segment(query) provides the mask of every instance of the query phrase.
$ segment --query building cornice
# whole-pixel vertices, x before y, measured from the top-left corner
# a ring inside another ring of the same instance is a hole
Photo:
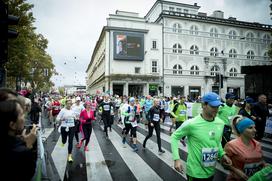
[[[102,41],[103,37],[105,33],[105,27],[107,26],[104,26],[100,34],[98,41],[97,41],[94,49],[92,55],[90,62],[86,70],[86,74],[87,73],[93,61],[94,57],[95,56],[97,51],[98,51],[98,47],[99,48]]]
[[[258,23],[254,23],[241,21],[226,19],[217,18],[213,17],[205,16],[200,16],[198,15],[185,13],[163,10],[159,17],[158,18],[155,22],[159,22],[162,18],[166,17],[167,18],[172,18],[186,20],[202,22],[207,23],[211,23],[223,25],[239,27],[246,28],[261,30],[268,31],[272,31],[272,25],[262,24]]]
[[[114,31],[126,31],[133,32],[144,33],[148,33],[149,30],[145,29],[138,29],[130,28],[120,27],[106,26],[105,29],[105,31],[111,31],[109,30]]]

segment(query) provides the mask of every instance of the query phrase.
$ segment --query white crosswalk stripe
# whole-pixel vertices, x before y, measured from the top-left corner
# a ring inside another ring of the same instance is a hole
[[[157,157],[162,160],[164,162],[170,167],[174,170],[175,170],[173,166],[173,162],[171,153],[169,151],[165,150],[165,153],[162,154]],[[147,148],[145,149],[148,149],[153,153],[156,155],[158,155],[158,148],[157,143],[153,142],[150,138],[147,142]],[[137,133],[137,141],[143,144],[144,138],[145,140],[145,136],[142,134],[138,132]],[[185,178],[186,178],[186,175],[184,174],[180,174]],[[122,128],[125,126],[117,125],[121,128]],[[185,163],[186,162],[182,161],[182,164],[185,165]]]
[[[91,143],[89,143],[89,148],[90,148],[88,152],[86,152],[86,162],[87,176],[88,180],[92,180],[107,181],[112,180],[111,177],[110,173],[106,164],[105,165],[105,160],[96,137],[96,134],[93,132],[91,136]]]
[[[137,154],[132,151],[130,147],[128,147],[124,148],[122,142],[121,143],[121,138],[114,130],[111,132],[109,132],[109,136],[111,140],[111,141],[117,150],[132,172],[137,179],[137,180],[141,180],[152,181],[162,180],[153,170],[153,169],[148,166]]]

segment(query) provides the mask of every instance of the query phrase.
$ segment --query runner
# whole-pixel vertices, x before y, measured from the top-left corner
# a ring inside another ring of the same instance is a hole
[[[109,99],[109,95],[105,95],[104,101],[99,105],[99,108],[103,109],[102,110],[102,117],[104,125],[104,131],[106,135],[106,139],[110,138],[108,136],[108,127],[110,127],[111,113],[111,107],[113,106]]]
[[[92,121],[95,120],[94,113],[94,112],[91,108],[91,103],[88,101],[85,102],[86,108],[80,114],[81,129],[83,133],[83,140],[82,138],[78,146],[79,149],[81,147],[84,140],[85,140],[85,144],[84,151],[88,151],[88,145],[92,131]]]
[[[235,117],[237,110],[236,112],[236,107],[234,104],[235,99],[236,97],[235,95],[231,93],[227,93],[225,97],[226,101],[226,103],[225,103],[219,107],[218,114],[217,114],[220,119],[224,121],[225,124],[223,132],[222,143],[222,147],[224,147],[227,142],[230,141],[231,134],[232,132],[230,119],[231,121],[234,115]]]
[[[231,160],[226,156],[221,144],[222,134],[224,126],[224,123],[218,118],[216,116],[218,108],[222,103],[219,96],[216,93],[210,92],[203,96],[202,103],[202,107],[203,109],[201,114],[183,123],[171,136],[171,143],[172,153],[174,161],[174,165],[175,169],[182,172],[183,170],[179,154],[179,148],[178,144],[180,139],[186,135],[188,139],[188,156],[186,165],[187,177],[188,180],[196,180],[203,179],[207,180],[212,181],[215,173],[215,166],[219,157],[224,165],[231,165]]]
[[[161,147],[160,128],[160,121],[162,121],[160,115],[161,112],[160,111],[159,107],[160,101],[159,99],[155,99],[154,102],[154,104],[149,111],[149,115],[150,119],[148,121],[148,134],[145,139],[143,143],[143,148],[146,148],[146,143],[149,138],[152,137],[153,133],[153,132],[154,127],[156,132],[157,138],[158,150],[159,154],[165,153],[165,152]]]
[[[185,103],[185,98],[186,100],[185,96],[181,96],[180,99],[179,103],[177,103],[175,104],[173,109],[171,113],[171,114],[176,125],[176,130],[182,125],[184,121],[188,119],[187,114],[187,107]],[[184,137],[180,140],[184,147],[186,146],[185,141],[184,142],[185,137]]]
[[[67,141],[67,136],[69,140],[68,143],[68,160],[69,162],[73,162],[72,154],[73,142],[74,135],[75,129],[75,115],[71,108],[72,104],[72,100],[68,99],[66,101],[66,107],[62,108],[56,119],[58,120],[56,121],[61,121],[61,126],[60,124],[59,130],[61,134],[62,140],[62,147]]]
[[[229,158],[232,160],[233,166],[229,167],[232,173],[228,176],[227,180],[236,181],[242,180],[246,180],[258,171],[262,169],[266,165],[264,161],[261,147],[260,143],[254,139],[256,133],[255,124],[252,120],[246,117],[243,117],[239,115],[233,119],[233,128],[238,136],[237,138],[227,143],[224,149]]]
[[[134,97],[131,97],[129,100],[129,105],[125,108],[124,109],[123,115],[125,116],[124,121],[125,129],[123,129],[122,133],[123,137],[122,142],[125,148],[126,138],[126,137],[130,130],[133,137],[132,139],[133,143],[132,147],[134,152],[138,151],[138,148],[136,144],[137,142],[137,134],[136,136],[137,128],[137,122],[135,118],[136,110],[137,112],[137,108],[138,107],[134,106],[135,101]]]
[[[77,142],[76,146],[79,147],[79,137],[78,133],[80,132],[80,119],[79,121],[81,111],[85,108],[84,107],[81,103],[81,99],[80,97],[76,97],[76,102],[77,103],[73,104],[72,109],[74,112],[76,118],[75,121],[75,137]]]

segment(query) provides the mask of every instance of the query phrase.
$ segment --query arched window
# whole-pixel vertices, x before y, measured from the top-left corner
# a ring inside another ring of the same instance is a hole
[[[192,75],[199,75],[199,67],[195,65],[194,65],[189,69],[191,70],[190,73]]]
[[[196,45],[192,45],[190,48],[190,54],[193,54],[198,55],[199,53],[199,49]]]
[[[246,40],[249,41],[254,41],[254,34],[251,32],[250,32],[246,34]]]
[[[177,64],[173,66],[173,74],[182,74],[182,66],[178,64]]]
[[[215,65],[211,68],[210,72],[211,70],[211,76],[216,76],[214,75],[219,74],[220,70],[219,66]]]
[[[182,46],[179,44],[177,43],[173,45],[173,53],[182,53]]]
[[[254,52],[251,50],[250,49],[247,53],[247,59],[254,59]]]
[[[214,56],[217,57],[218,55],[218,49],[216,47],[212,47],[210,51],[210,56]]]
[[[229,32],[229,39],[236,39],[237,35],[236,31],[232,30]]]
[[[190,34],[193,35],[198,35],[198,27],[196,25],[192,25],[190,28]]]
[[[213,28],[210,29],[210,36],[213,37],[218,37],[218,30],[217,29],[213,27]]]
[[[268,44],[270,43],[270,38],[269,34],[265,34],[263,37],[263,43]]]
[[[231,49],[229,52],[229,57],[232,58],[237,58],[237,51],[235,49]]]
[[[175,23],[174,25],[173,23],[173,32],[176,32],[181,33],[182,32],[181,25],[179,23]]]
[[[233,67],[230,69],[230,74],[228,74],[232,77],[237,77],[237,69]]]

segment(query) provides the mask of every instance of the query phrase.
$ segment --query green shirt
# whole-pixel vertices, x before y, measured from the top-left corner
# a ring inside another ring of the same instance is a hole
[[[250,181],[271,181],[272,179],[272,165],[270,165],[263,168],[263,169],[257,172],[247,180]]]
[[[192,177],[201,178],[207,178],[212,176],[215,172],[215,166],[217,159],[217,157],[221,158],[225,153],[222,147],[221,142],[224,124],[220,119],[216,117],[213,121],[210,122],[203,119],[201,115],[196,116],[196,117],[186,121],[171,135],[171,141],[172,155],[174,160],[180,159],[178,147],[179,141],[182,137],[187,136],[188,138],[188,154],[186,166],[187,174]]]
[[[230,120],[231,120],[233,116],[235,116],[237,111],[236,110],[236,106],[234,105],[230,106],[232,107],[228,106],[225,102],[224,106],[220,106],[218,112],[217,116],[224,121],[225,125],[229,125],[230,127]]]
[[[180,103],[176,103],[179,104],[176,106],[178,106],[175,112],[171,112],[171,115],[175,117],[177,122],[185,122],[183,121],[187,120],[187,108],[185,104],[183,104],[181,105]]]

